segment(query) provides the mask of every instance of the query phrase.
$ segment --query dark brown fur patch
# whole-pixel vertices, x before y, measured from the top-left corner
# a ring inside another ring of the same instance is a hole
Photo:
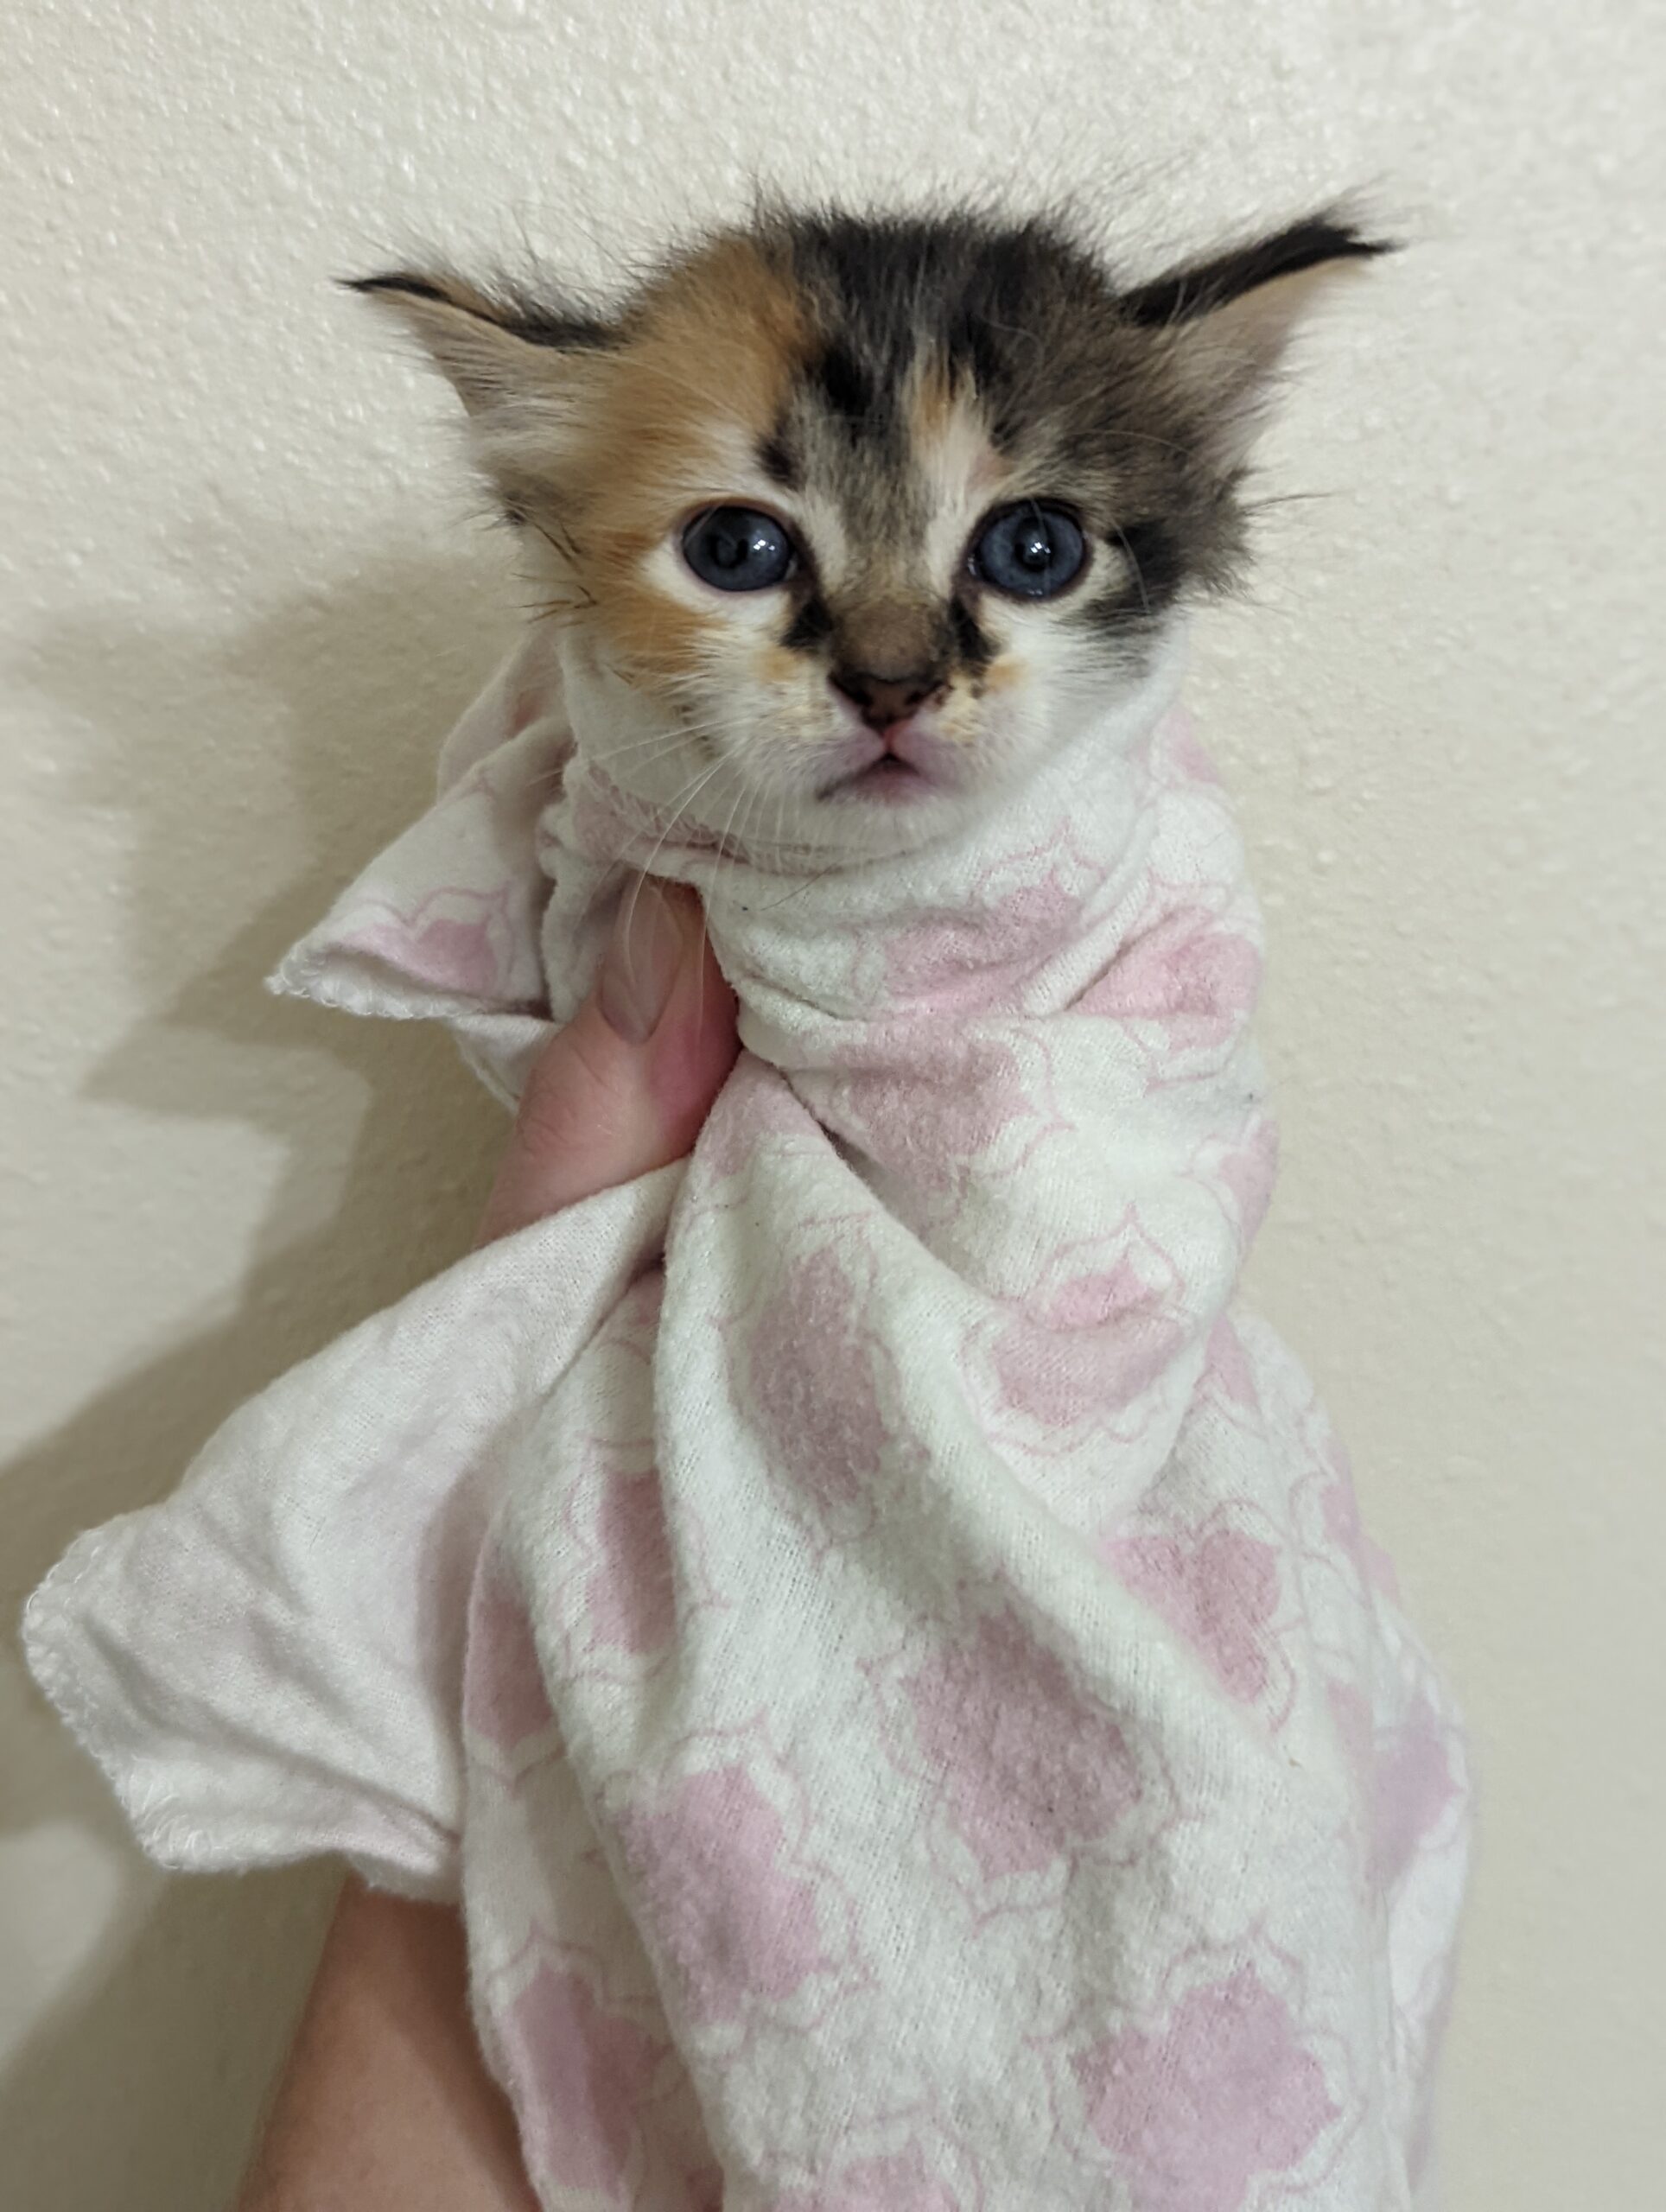
[[[1167,327],[1205,315],[1261,287],[1339,261],[1371,259],[1396,250],[1390,242],[1365,238],[1351,224],[1332,214],[1309,218],[1269,237],[1194,263],[1123,295],[1122,308],[1133,321],[1148,327]]]
[[[1148,334],[1132,326],[1104,270],[1066,238],[1040,222],[994,227],[971,219],[867,223],[832,215],[785,219],[779,244],[805,289],[826,338],[875,385],[897,390],[917,359],[930,363],[919,385],[941,411],[957,388],[975,392],[994,444],[1014,474],[1008,494],[1068,499],[1103,542],[1116,545],[1117,531],[1160,514],[1181,554],[1130,598],[1119,589],[1072,607],[1070,619],[1125,623],[1162,611],[1185,582],[1224,582],[1238,555],[1237,519],[1230,489],[1203,464],[1199,440]],[[875,425],[874,442],[882,447],[895,434],[889,421]],[[976,607],[962,605],[961,628],[976,627]]]
[[[791,450],[836,476],[843,508],[877,545],[906,533],[910,518],[909,451],[963,396],[972,395],[1008,476],[1003,495],[1067,501],[1101,542],[1124,557],[1104,564],[1105,584],[1071,603],[1066,619],[1119,631],[1144,625],[1187,588],[1218,588],[1234,581],[1244,555],[1241,445],[1222,417],[1243,408],[1243,379],[1210,381],[1207,346],[1189,351],[1191,329],[1176,330],[1166,309],[1179,299],[1188,327],[1253,288],[1332,260],[1364,257],[1380,250],[1339,218],[1321,217],[1156,283],[1122,291],[1101,261],[1058,226],[1040,220],[1002,224],[970,216],[868,218],[832,211],[767,217],[757,232],[762,250],[789,275],[815,342],[778,432]]]

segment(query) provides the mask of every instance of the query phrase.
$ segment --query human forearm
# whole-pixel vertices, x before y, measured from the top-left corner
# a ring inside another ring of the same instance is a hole
[[[512,2115],[480,2056],[468,2012],[463,1936],[455,1910],[375,1893],[351,1878],[342,1891],[288,2066],[238,2212],[537,2212],[525,2177]]]

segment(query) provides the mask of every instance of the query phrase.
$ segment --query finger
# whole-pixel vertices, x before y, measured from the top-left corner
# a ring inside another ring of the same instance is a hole
[[[575,1018],[544,1049],[528,1079],[509,1147],[487,1202],[479,1241],[488,1243],[566,1205],[681,1157],[689,1150],[738,1052],[734,998],[711,953],[698,900],[687,889],[645,881],[625,894],[595,990]]]

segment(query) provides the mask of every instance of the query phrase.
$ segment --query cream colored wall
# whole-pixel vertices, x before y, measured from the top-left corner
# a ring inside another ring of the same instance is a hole
[[[0,134],[4,676],[5,1245],[6,1579],[19,1595],[76,1529],[156,1494],[239,1396],[456,1251],[480,1192],[498,1123],[431,1035],[372,1033],[264,996],[262,972],[345,874],[419,803],[434,742],[506,634],[497,542],[465,524],[442,400],[325,280],[420,236],[500,247],[525,235],[580,272],[676,219],[733,205],[747,172],[830,185],[1085,181],[1144,256],[1363,179],[1417,238],[1324,338],[1269,455],[1276,488],[1329,495],[1269,515],[1256,603],[1206,623],[1196,693],[1247,814],[1274,936],[1266,1034],[1281,1096],[1288,1166],[1258,1270],[1260,1296],[1314,1367],[1354,1447],[1367,1504],[1474,1717],[1485,1827],[1447,2098],[1453,2212],[1553,2212],[1657,2202],[1665,2001],[1662,1385],[1644,1372],[1644,1317],[1660,1293],[1662,762],[1657,561],[1662,41],[1635,0],[1233,5],[1224,0],[148,0],[85,10],[11,0]],[[20,2212],[205,2212],[223,2203],[308,1968],[327,1876],[164,1884],[135,1859],[98,1783],[8,1663],[0,1860],[0,2197]]]

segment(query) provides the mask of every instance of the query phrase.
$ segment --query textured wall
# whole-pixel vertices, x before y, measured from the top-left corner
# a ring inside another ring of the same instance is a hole
[[[1257,1268],[1260,1298],[1315,1369],[1355,1449],[1366,1503],[1474,1717],[1485,1785],[1484,1842],[1447,2094],[1453,2212],[1654,2202],[1666,2034],[1663,1704],[1661,1397],[1643,1343],[1666,1213],[1656,1160],[1662,1096],[1659,576],[1646,574],[1663,485],[1657,436],[1661,36],[1630,0],[1402,0],[1395,10],[1279,0],[1251,11],[1217,0],[814,0],[792,8],[705,0],[265,0],[245,16],[202,0],[79,10],[12,0],[0,105],[3,709],[5,1187],[5,1579],[21,1592],[76,1528],[156,1494],[238,1397],[458,1249],[481,1188],[497,1124],[434,1036],[372,1033],[262,995],[261,973],[334,886],[419,803],[436,740],[507,634],[499,543],[469,523],[442,403],[325,278],[421,236],[502,248],[525,237],[582,274],[664,225],[734,204],[748,173],[823,184],[1081,185],[1141,260],[1345,181],[1374,184],[1418,240],[1319,340],[1268,461],[1275,489],[1327,494],[1269,514],[1256,601],[1205,624],[1197,701],[1243,804],[1273,926],[1267,1040],[1281,1092],[1288,1166]],[[49,2212],[210,2212],[223,2202],[306,1973],[327,1877],[162,1884],[129,1850],[99,1788],[6,1658],[0,1689],[0,2123],[13,2202]]]

